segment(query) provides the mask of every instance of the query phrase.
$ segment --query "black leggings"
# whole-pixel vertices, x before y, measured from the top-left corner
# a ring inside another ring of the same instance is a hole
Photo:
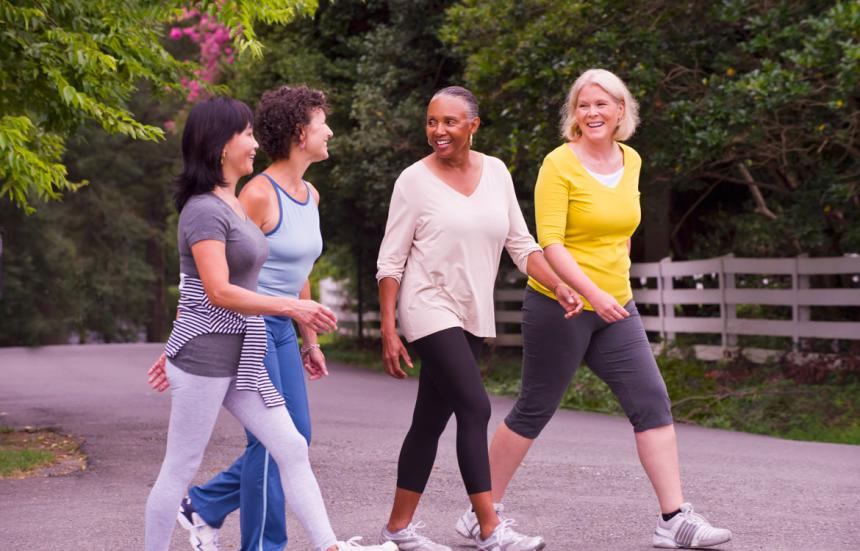
[[[412,345],[422,361],[417,398],[411,426],[404,440],[399,457],[397,487],[419,493],[423,493],[435,459],[439,439],[453,413],[457,420],[457,456],[462,477],[468,494],[490,491],[491,487],[487,441],[487,428],[491,411],[477,362],[484,341],[458,327],[443,330],[414,341]]]

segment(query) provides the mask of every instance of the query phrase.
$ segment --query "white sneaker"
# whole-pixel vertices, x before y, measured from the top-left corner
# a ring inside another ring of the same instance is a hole
[[[419,534],[418,530],[426,526],[422,520],[416,523],[410,523],[407,527],[396,532],[389,532],[386,525],[383,528],[381,534],[381,540],[385,542],[393,542],[400,551],[452,551],[451,547],[436,543],[424,536]]]
[[[345,541],[337,541],[337,547],[338,551],[358,551],[362,550],[367,551],[397,551],[397,545],[389,541],[379,545],[362,545],[358,543],[362,538],[357,536]]]
[[[455,529],[461,536],[470,540],[474,540],[475,536],[480,534],[480,526],[475,511],[470,506],[456,522]],[[505,518],[503,515],[504,507],[502,503],[494,503],[493,507],[500,521]]]
[[[652,540],[653,547],[664,548],[696,548],[709,547],[730,541],[732,537],[731,530],[713,527],[702,515],[695,513],[691,504],[685,503],[680,506],[681,511],[668,521],[664,521],[660,515]]]
[[[545,547],[545,541],[539,536],[526,536],[515,531],[512,527],[516,522],[512,519],[507,518],[505,519],[500,519],[500,523],[494,530],[490,537],[485,540],[481,539],[480,535],[480,531],[473,537],[479,551],[539,551]]]
[[[218,540],[218,534],[219,530],[207,524],[194,509],[190,499],[187,495],[182,501],[177,515],[177,519],[180,525],[189,532],[189,540],[192,546],[195,551],[219,551]]]

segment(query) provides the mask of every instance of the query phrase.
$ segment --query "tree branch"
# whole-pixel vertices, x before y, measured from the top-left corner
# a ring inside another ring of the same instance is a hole
[[[746,166],[740,161],[737,166],[748,186],[756,204],[755,212],[757,212],[772,220],[776,220],[777,216],[767,207],[765,200],[758,186]]]

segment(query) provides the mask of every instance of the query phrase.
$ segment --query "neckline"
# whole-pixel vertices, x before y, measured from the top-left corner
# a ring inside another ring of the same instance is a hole
[[[234,208],[217,194],[213,192],[209,193],[216,198],[220,203],[227,207],[230,212],[231,212],[238,218],[243,222],[248,222],[250,219],[245,211],[244,207],[241,202],[237,202],[242,211],[241,215]]]
[[[288,198],[295,203],[301,206],[304,206],[308,204],[311,198],[311,194],[310,190],[306,181],[302,179],[302,183],[304,184],[307,195],[306,199],[304,201],[300,201],[294,197],[289,193],[271,176],[265,172],[260,173],[269,180],[274,186],[278,190],[282,193]]]
[[[622,155],[622,166],[620,170],[622,173],[621,177],[616,185],[612,187],[610,187],[604,184],[594,176],[591,172],[582,162],[574,150],[571,142],[566,142],[563,146],[570,154],[573,159],[582,169],[588,179],[595,183],[599,184],[601,188],[611,190],[613,191],[619,189],[627,174],[626,167],[627,169],[627,157],[624,145],[619,142],[613,142],[618,145]],[[604,175],[602,176],[611,176],[617,173],[617,171],[613,173]]]
[[[475,196],[481,187],[484,179],[486,164],[486,155],[476,151],[480,155],[481,163],[480,173],[477,183],[471,193],[467,195],[457,190],[438,175],[437,175],[423,159],[419,161],[425,170],[439,183],[445,188],[449,190],[456,195],[465,199],[469,199]]]

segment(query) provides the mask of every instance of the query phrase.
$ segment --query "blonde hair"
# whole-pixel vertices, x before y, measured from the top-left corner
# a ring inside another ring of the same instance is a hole
[[[580,75],[571,87],[564,105],[561,110],[561,132],[566,141],[573,141],[582,134],[575,117],[576,104],[580,93],[584,87],[590,84],[596,84],[610,95],[618,102],[624,104],[624,112],[620,122],[615,131],[616,138],[621,141],[629,139],[634,133],[639,122],[638,104],[623,81],[612,72],[602,69],[589,69]]]

